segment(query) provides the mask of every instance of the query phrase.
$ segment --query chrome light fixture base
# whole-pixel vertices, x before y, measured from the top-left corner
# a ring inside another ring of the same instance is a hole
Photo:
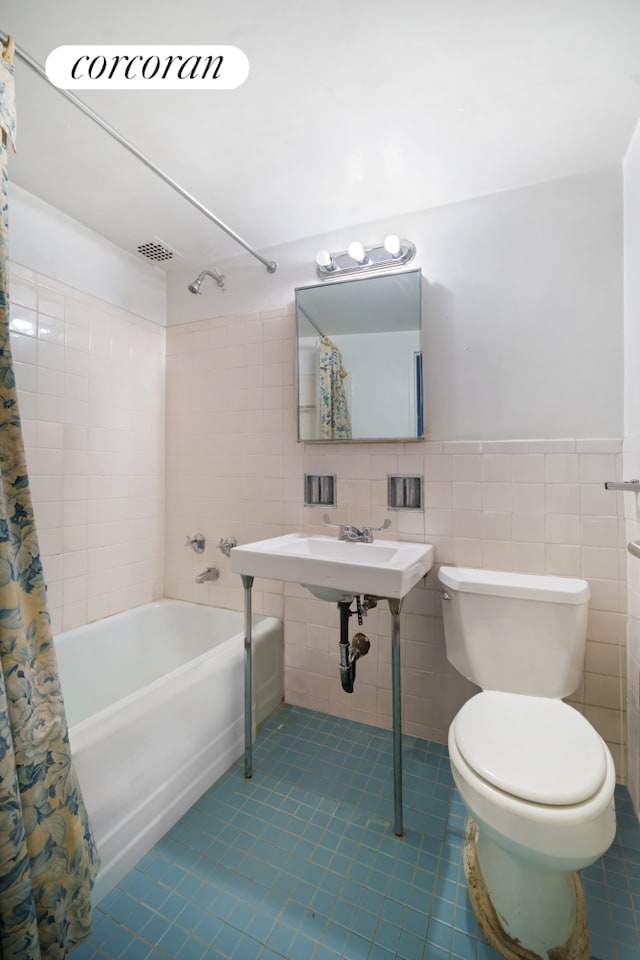
[[[316,274],[320,280],[337,280],[350,276],[383,271],[404,266],[414,258],[416,253],[415,244],[408,240],[400,240],[393,236],[387,238],[384,243],[367,247],[356,244],[350,245],[350,250],[333,253],[321,250],[316,257]],[[355,245],[361,250],[357,259],[354,255]]]

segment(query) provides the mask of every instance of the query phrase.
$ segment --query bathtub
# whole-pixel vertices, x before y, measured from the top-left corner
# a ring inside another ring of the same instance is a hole
[[[242,613],[164,599],[59,635],[55,642],[68,723],[71,750],[102,863],[92,896],[96,904],[244,751],[244,622]],[[283,632],[280,620],[258,616],[253,618],[254,719],[258,726],[283,699]]]

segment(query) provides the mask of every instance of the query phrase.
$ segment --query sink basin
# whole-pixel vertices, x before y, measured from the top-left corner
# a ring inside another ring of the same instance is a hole
[[[368,543],[341,541],[329,536],[295,533],[235,547],[231,550],[231,565],[234,572],[250,576],[300,583],[321,599],[333,601],[364,594],[387,598],[403,598],[433,565],[434,547],[429,544],[384,540]]]

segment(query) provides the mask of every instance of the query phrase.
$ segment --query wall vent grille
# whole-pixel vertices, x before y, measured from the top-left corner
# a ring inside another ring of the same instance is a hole
[[[150,241],[137,246],[138,252],[150,260],[156,262],[161,262],[173,259],[174,255],[173,251],[164,246],[162,243],[155,241]]]

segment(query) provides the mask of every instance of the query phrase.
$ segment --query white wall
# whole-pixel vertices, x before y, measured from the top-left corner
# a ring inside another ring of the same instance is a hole
[[[366,438],[385,437],[416,437],[417,426],[415,353],[419,349],[416,331],[399,331],[395,333],[359,334],[332,337],[333,341],[342,351],[345,369],[350,373],[346,381],[350,403],[351,421],[353,436]]]
[[[273,249],[268,254],[279,262],[274,276],[245,256],[222,266],[227,276],[227,290],[221,293],[211,281],[198,298],[186,291],[187,277],[172,275],[168,284],[168,317],[171,324],[224,315],[244,315],[291,303],[295,286],[314,282],[314,255],[320,247],[340,251],[356,236],[366,244],[379,242],[391,231],[417,242],[416,264],[428,281],[424,294],[426,434],[436,440],[622,436],[622,179],[620,166],[597,172],[541,184],[352,228]]]
[[[86,293],[155,323],[166,324],[166,288],[164,272],[116,246],[94,232],[15,184],[10,184],[9,195],[10,239],[10,257],[13,262],[25,265],[80,292]]]
[[[625,335],[624,474],[626,479],[640,476],[640,273],[638,266],[640,259],[640,124],[632,140],[624,162],[624,218],[625,310],[624,331]],[[627,558],[628,606],[627,643],[627,691],[629,790],[637,812],[640,812],[640,561],[628,554]],[[640,505],[638,496],[624,494],[627,540],[640,539]]]

